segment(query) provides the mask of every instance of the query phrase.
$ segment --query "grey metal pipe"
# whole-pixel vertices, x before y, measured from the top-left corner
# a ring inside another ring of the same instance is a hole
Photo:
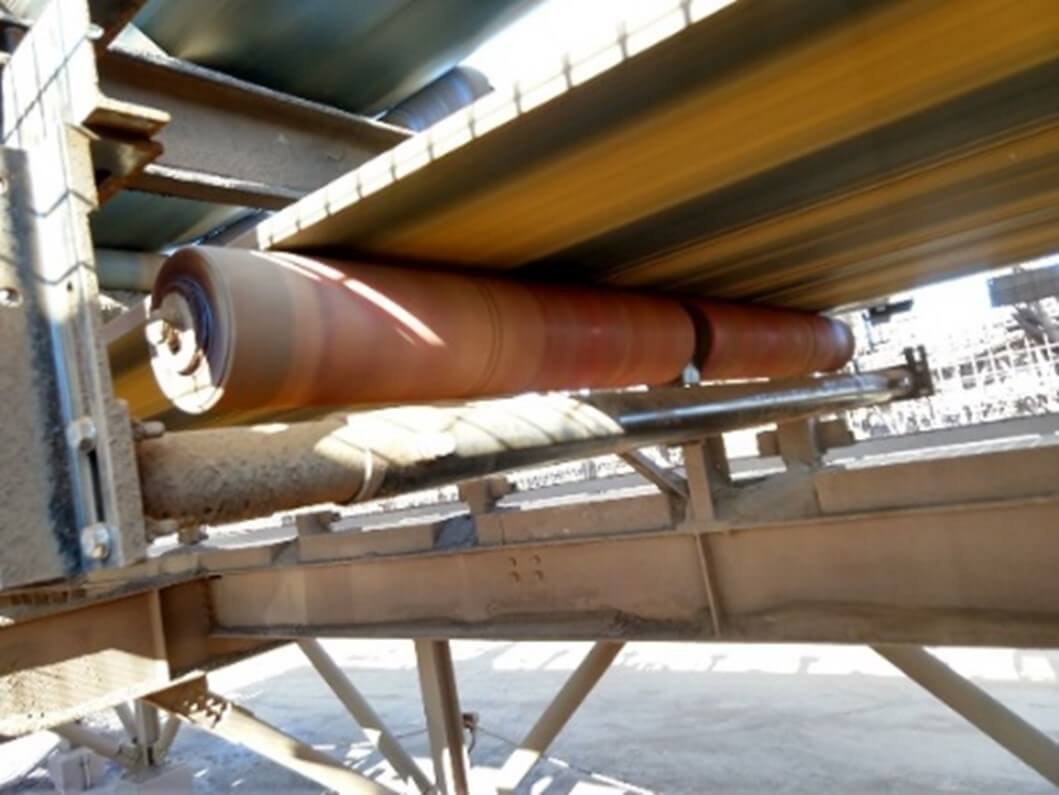
[[[450,406],[413,406],[356,413],[308,423],[179,432],[140,442],[137,449],[145,514],[156,520],[213,523],[239,520],[313,504],[367,501],[553,461],[624,451],[646,445],[677,442],[772,422],[880,403],[921,393],[915,365],[874,372],[721,387],[675,387],[642,391],[601,392],[584,395],[536,394]]]
[[[416,93],[400,102],[382,116],[381,121],[418,132],[425,130],[443,119],[474,102],[492,90],[487,77],[478,70],[465,66],[456,66]]]

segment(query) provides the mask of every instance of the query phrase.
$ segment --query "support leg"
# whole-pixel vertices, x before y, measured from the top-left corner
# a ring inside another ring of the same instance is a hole
[[[122,724],[123,728],[130,740],[135,739],[137,730],[135,718],[132,710],[127,703],[119,703],[113,708],[116,714]]]
[[[497,795],[511,795],[554,740],[610,666],[625,644],[618,642],[597,642],[571,675],[535,724],[505,763],[497,778]]]
[[[1059,786],[1059,744],[972,683],[959,675],[920,646],[876,645],[873,649],[914,681],[1055,785]]]
[[[367,738],[391,764],[403,780],[412,780],[420,792],[427,792],[433,787],[433,783],[398,740],[385,725],[368,702],[323,648],[317,639],[299,640],[300,648],[324,680],[362,728]]]
[[[170,714],[162,727],[159,738],[155,746],[154,757],[155,764],[162,764],[164,761],[175,739],[181,725],[180,720],[176,715]]]
[[[468,759],[464,745],[462,719],[450,648],[448,641],[415,640],[420,682],[438,791],[444,795],[467,795],[469,790]]]
[[[135,768],[139,761],[137,753],[130,747],[105,736],[99,734],[77,723],[68,723],[52,728],[53,732],[76,746],[84,747],[96,753],[119,763],[128,768]]]
[[[337,792],[377,795],[392,795],[392,791],[363,775],[342,765],[338,760],[288,735],[256,717],[251,712],[208,690],[204,681],[200,679],[191,681],[151,695],[149,699],[152,703],[179,715],[186,720],[231,742],[242,745],[305,777]]]
[[[140,752],[143,765],[149,767],[155,765],[154,754],[156,744],[160,738],[161,727],[158,709],[145,701],[139,700],[135,703],[134,717],[135,733],[135,739]]]

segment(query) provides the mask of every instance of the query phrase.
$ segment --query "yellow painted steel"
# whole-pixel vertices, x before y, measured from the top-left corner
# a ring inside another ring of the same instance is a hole
[[[406,259],[505,269],[541,263],[578,245],[754,178],[998,84],[1059,63],[1059,5],[1053,0],[909,0],[851,6],[846,16],[705,80],[645,113],[630,105],[627,117],[565,140],[557,126],[555,152],[522,163],[515,130],[530,117],[572,119],[562,104],[576,103],[578,89],[514,116],[501,127],[471,136],[458,148],[439,147],[419,165],[402,164],[401,151],[424,145],[408,142],[355,175],[282,212],[262,226],[258,242],[279,249],[325,246]],[[1048,234],[1041,218],[1053,201],[1055,134],[1047,125],[1051,107],[1033,137],[992,140],[989,147],[933,159],[931,164],[841,196],[819,196],[781,219],[769,219],[671,250],[648,252],[639,261],[585,271],[585,281],[610,281],[815,309],[876,297],[975,266],[1005,264],[1009,259],[1059,249],[1059,228]],[[796,238],[802,235],[833,234],[837,246],[817,259],[800,250],[797,267],[771,268]],[[670,43],[689,35],[708,44],[710,26],[739,11],[742,1],[659,44],[694,58],[695,49]],[[1047,177],[1011,173],[1003,159],[1022,155],[1040,158]],[[739,24],[784,26],[768,12],[783,5],[757,1]],[[415,200],[410,188],[376,182],[388,162],[399,183],[407,178],[438,201]],[[457,164],[468,172],[494,170],[446,192]],[[500,157],[484,143],[507,127],[509,158]],[[920,202],[928,209],[935,194],[937,217],[900,211]],[[853,218],[868,237],[843,236],[842,225]],[[639,56],[594,80],[620,80],[613,76]],[[992,176],[999,181],[994,189],[980,183]],[[476,162],[476,152],[488,152],[491,160]]]
[[[673,289],[692,290],[727,299],[754,300],[813,309],[842,303],[852,283],[867,296],[889,294],[923,281],[926,276],[957,275],[975,270],[984,262],[1017,261],[1043,255],[1056,248],[1056,226],[1059,222],[1059,125],[1052,125],[913,171],[872,186],[649,257],[615,275],[610,281],[626,286],[665,285]]]

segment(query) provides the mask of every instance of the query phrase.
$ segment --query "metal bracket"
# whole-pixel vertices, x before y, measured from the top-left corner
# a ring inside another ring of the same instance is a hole
[[[936,392],[925,346],[920,345],[915,347],[904,348],[904,356],[906,364],[912,374],[914,390],[904,399],[913,399],[933,396]]]
[[[9,407],[7,453],[0,461],[4,484],[17,492],[0,513],[4,558],[0,563],[0,587],[71,576],[87,569],[120,566],[142,557],[146,543],[131,432],[124,408],[113,398],[108,362],[99,338],[98,289],[87,217],[97,204],[97,170],[92,157],[110,139],[92,131],[95,126],[123,133],[134,128],[146,140],[166,119],[134,106],[111,102],[100,93],[95,65],[95,29],[85,0],[51,0],[19,43],[0,77],[3,111],[0,135],[4,148],[0,163],[0,277],[0,367]],[[127,169],[147,161],[125,158]]]

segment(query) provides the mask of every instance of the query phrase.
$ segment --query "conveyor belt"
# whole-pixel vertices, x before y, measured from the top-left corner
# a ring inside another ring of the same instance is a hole
[[[255,243],[267,248],[336,250],[398,259],[524,271],[538,277],[656,287],[816,310],[866,300],[966,271],[1008,263],[1059,249],[1059,161],[1059,10],[1053,0],[990,0],[878,2],[850,0],[741,0],[699,21],[687,21],[683,3],[651,27],[636,29],[594,58],[573,61],[554,80],[512,95],[500,91],[274,216],[257,230]]]

